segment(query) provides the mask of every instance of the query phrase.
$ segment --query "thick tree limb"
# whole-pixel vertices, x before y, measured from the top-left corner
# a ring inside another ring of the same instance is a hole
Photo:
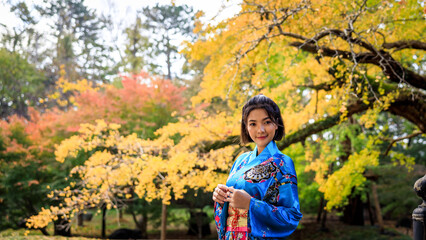
[[[349,51],[338,50],[307,43],[299,42],[293,42],[288,45],[301,49],[301,50],[316,54],[320,52],[322,56],[332,57],[339,56],[342,58],[359,63],[366,63],[373,64],[380,67],[383,71],[386,76],[388,76],[390,81],[397,83],[401,83],[403,80],[414,87],[426,90],[426,77],[418,74],[402,66],[395,60],[394,60],[390,54],[384,51],[380,51],[380,53],[376,54],[369,52],[363,52],[355,54]]]
[[[285,139],[277,143],[277,145],[280,150],[284,149],[293,144],[299,142],[304,141],[305,139],[313,134],[319,133],[336,125],[340,122],[341,113],[332,116],[330,116],[324,119],[311,124],[308,124],[302,128],[297,131],[286,136]],[[347,107],[347,115],[348,117],[360,112],[367,110],[373,104],[366,105],[361,101],[357,101],[357,102]],[[375,100],[371,99],[371,103]]]
[[[316,122],[312,124],[307,125],[301,129],[293,133],[286,135],[286,136],[283,141],[277,142],[278,149],[282,150],[286,148],[295,143],[304,141],[306,138],[313,134],[318,133],[322,131],[330,128],[338,124],[339,123],[341,114],[337,114]]]
[[[407,91],[406,92],[400,93],[400,95],[390,106],[386,111],[387,111],[395,115],[400,116],[408,120],[413,123],[424,133],[426,133],[426,95],[419,92],[412,93]]]
[[[421,132],[426,133],[426,105],[424,95],[414,96],[411,93],[407,92],[405,93],[401,93],[401,96],[396,99],[386,111],[390,112],[396,115],[403,117],[418,126]],[[310,135],[315,134],[339,124],[341,113],[327,118],[305,126],[297,131],[286,136],[284,140],[276,144],[280,150],[284,149],[292,144],[303,141]],[[367,110],[373,104],[365,105],[360,101],[347,107],[348,108],[348,116]],[[373,102],[372,98],[369,102]]]
[[[384,110],[396,115],[400,116],[410,121],[418,127],[422,133],[426,133],[426,101],[425,103],[426,95],[416,92],[414,96],[412,92],[405,91],[407,92],[401,92],[399,97],[397,97],[387,110]],[[341,112],[337,114],[307,125],[296,131],[287,135],[283,140],[277,143],[278,148],[282,150],[295,143],[301,142],[311,135],[319,133],[340,123]],[[229,136],[227,139],[214,142],[204,142],[204,148],[201,148],[201,152],[207,152],[211,150],[223,148],[223,147],[235,144],[239,144],[239,136]],[[347,107],[347,115],[348,117],[361,112],[365,111],[373,106],[373,102],[375,101],[374,97],[369,99],[370,104],[366,105],[362,101],[358,101],[352,104]]]
[[[400,40],[402,41],[398,41],[390,43],[385,43],[381,46],[384,48],[388,49],[392,49],[394,48],[398,50],[403,49],[414,49],[425,50],[426,52],[426,42],[419,41],[415,40]]]
[[[315,44],[320,40],[325,37],[331,35],[336,36],[350,43],[353,43],[358,45],[368,50],[373,53],[378,51],[372,46],[372,45],[358,38],[353,38],[348,36],[344,31],[337,29],[327,29],[317,34],[317,35],[310,39],[305,42],[305,44]]]

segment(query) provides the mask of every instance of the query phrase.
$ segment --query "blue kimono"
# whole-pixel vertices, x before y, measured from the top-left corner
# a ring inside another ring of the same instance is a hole
[[[297,180],[293,162],[290,158],[279,151],[274,141],[271,141],[260,155],[256,156],[257,150],[257,145],[253,152],[244,153],[237,158],[232,168],[226,184],[229,187],[233,187],[236,189],[243,189],[252,196],[248,213],[246,212],[243,219],[247,219],[245,236],[241,238],[237,238],[232,232],[227,225],[229,203],[225,202],[222,207],[219,203],[215,203],[215,220],[218,233],[218,239],[284,239],[292,233],[296,228],[302,216],[300,209],[297,188]],[[232,208],[232,213],[236,210]]]

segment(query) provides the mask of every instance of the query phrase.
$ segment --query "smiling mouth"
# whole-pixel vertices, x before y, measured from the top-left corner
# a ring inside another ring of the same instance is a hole
[[[264,139],[268,136],[263,136],[261,137],[256,137],[259,139]]]

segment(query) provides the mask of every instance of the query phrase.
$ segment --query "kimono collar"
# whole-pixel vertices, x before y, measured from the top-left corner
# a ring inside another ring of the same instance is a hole
[[[280,153],[280,152],[276,145],[275,141],[271,141],[259,155],[257,156],[256,155],[258,148],[256,144],[256,146],[252,153],[250,157],[250,160],[252,160],[256,158],[256,157],[267,158],[276,154],[277,152]]]

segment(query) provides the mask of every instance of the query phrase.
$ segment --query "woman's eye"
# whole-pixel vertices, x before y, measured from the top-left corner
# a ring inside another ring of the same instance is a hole
[[[255,123],[250,123],[249,126],[255,126]]]
[[[271,121],[266,121],[265,124],[271,124],[273,122]]]

